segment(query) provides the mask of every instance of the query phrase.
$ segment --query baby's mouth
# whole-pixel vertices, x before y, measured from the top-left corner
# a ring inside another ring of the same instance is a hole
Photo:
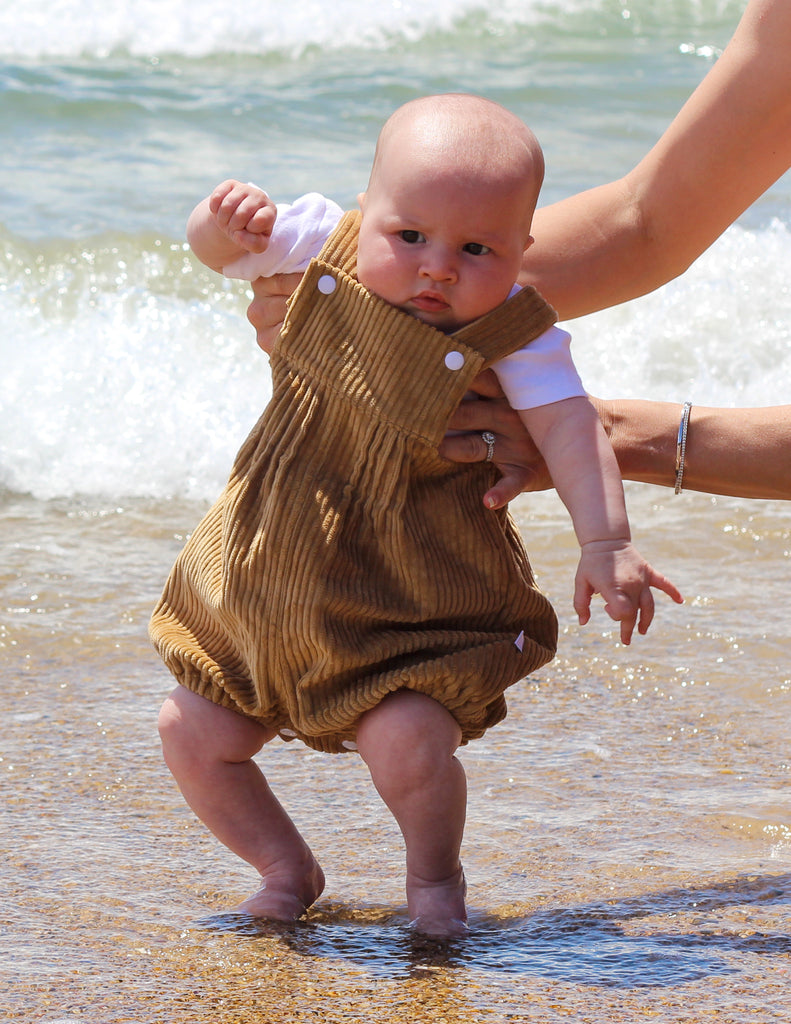
[[[423,312],[435,313],[444,311],[450,308],[448,302],[436,292],[426,292],[421,292],[412,299],[412,305]]]

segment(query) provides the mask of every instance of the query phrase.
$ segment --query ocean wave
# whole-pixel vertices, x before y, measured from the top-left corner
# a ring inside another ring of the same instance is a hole
[[[86,494],[209,500],[221,489],[235,453],[272,394],[267,358],[258,349],[245,315],[249,295],[242,283],[225,281],[199,265],[183,243],[146,234],[32,245],[0,232],[5,261],[0,266],[0,356],[5,373],[0,401],[0,487],[46,499]],[[791,297],[785,277],[791,256],[791,232],[786,224],[776,220],[760,231],[734,226],[687,273],[650,296],[569,324],[575,357],[589,391],[604,396],[649,397],[708,405],[767,405],[788,403],[791,390]]]
[[[715,406],[764,406],[791,403],[791,292],[787,285],[787,269],[791,256],[791,233],[787,222],[775,217],[763,228],[748,228],[736,223],[682,275],[656,291],[634,301],[584,318],[572,325],[575,359],[590,390],[605,396],[624,395],[674,401],[693,400],[696,404]]]
[[[0,312],[4,325],[0,354],[6,370],[0,404],[0,487],[45,498],[83,494],[210,498],[228,473],[233,455],[271,395],[267,360],[256,347],[253,332],[244,315],[247,301],[245,290],[198,267],[181,244],[145,237],[71,245],[53,245],[38,251],[5,239],[6,271],[0,281]]]
[[[145,57],[166,53],[198,58],[231,53],[296,56],[309,49],[374,48],[391,47],[439,33],[471,30],[478,34],[499,34],[515,27],[543,24],[565,28],[570,18],[582,17],[594,32],[617,26],[661,26],[669,20],[679,25],[728,18],[735,24],[742,5],[738,0],[661,0],[655,5],[631,4],[626,0],[438,0],[430,5],[414,0],[384,0],[374,5],[365,0],[340,0],[332,5],[318,0],[305,0],[285,6],[278,0],[241,0],[232,7],[220,7],[205,0],[140,0],[135,4],[89,0],[28,0],[23,4],[0,5],[0,54],[7,58],[102,57],[119,51]]]

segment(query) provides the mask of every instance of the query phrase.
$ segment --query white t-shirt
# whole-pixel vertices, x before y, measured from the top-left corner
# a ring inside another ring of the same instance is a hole
[[[277,204],[277,220],[267,250],[262,253],[247,253],[222,269],[225,276],[249,281],[278,274],[304,271],[313,257],[317,256],[329,236],[337,225],[344,211],[331,200],[317,193],[308,193],[291,204]],[[554,325],[527,345],[493,364],[493,369],[510,404],[515,410],[534,408],[586,394],[570,353],[570,334]],[[520,289],[516,284],[511,295]]]

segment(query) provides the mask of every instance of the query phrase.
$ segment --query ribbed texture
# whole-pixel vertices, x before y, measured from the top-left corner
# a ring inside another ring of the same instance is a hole
[[[228,485],[179,556],[151,622],[151,638],[180,683],[273,728],[291,730],[316,749],[335,751],[354,736],[358,717],[401,686],[429,694],[449,709],[459,721],[466,742],[505,716],[504,690],[554,656],[557,624],[551,606],[536,588],[520,539],[507,514],[484,510],[482,496],[496,474],[490,465],[460,466],[441,460],[436,451],[450,415],[480,369],[547,329],[555,314],[535,292],[526,290],[478,322],[448,337],[368,294],[353,277],[359,215],[349,214],[304,276],[272,358],[273,398],[238,454]],[[446,367],[447,353],[461,353],[460,369]],[[521,653],[514,642],[523,630],[526,638]]]

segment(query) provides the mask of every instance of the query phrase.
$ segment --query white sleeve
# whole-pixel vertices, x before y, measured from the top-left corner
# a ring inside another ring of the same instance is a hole
[[[586,392],[570,354],[570,334],[554,325],[529,344],[495,363],[493,367],[502,388],[511,406],[516,410],[534,408],[573,397],[585,396]]]
[[[259,277],[268,277],[278,273],[291,273],[305,270],[311,259],[318,254],[343,214],[342,209],[331,200],[317,193],[308,193],[291,204],[277,204],[277,217],[267,250],[262,253],[247,253],[222,269],[225,277],[252,281]]]

